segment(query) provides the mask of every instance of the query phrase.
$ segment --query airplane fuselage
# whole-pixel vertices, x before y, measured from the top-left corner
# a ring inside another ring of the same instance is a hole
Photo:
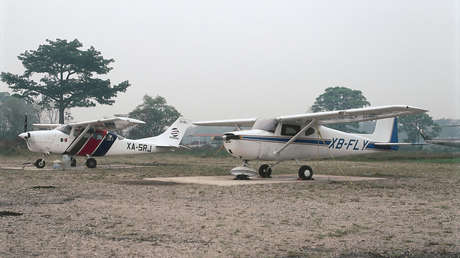
[[[73,156],[95,156],[136,154],[159,152],[160,151],[154,143],[148,141],[127,139],[120,136],[114,133],[106,131],[98,131],[85,137],[80,137],[74,136],[64,133],[59,130],[53,129],[55,130],[44,130],[27,132],[26,142],[29,150],[33,152],[63,154],[69,154]]]
[[[223,142],[226,149],[232,156],[240,158],[244,160],[266,160],[270,161],[293,160],[303,160],[365,154],[381,151],[396,149],[395,146],[380,146],[374,145],[372,140],[364,136],[357,134],[346,133],[323,126],[317,126],[318,131],[310,135],[297,138],[296,140],[280,153],[275,153],[287,143],[292,136],[288,136],[277,133],[273,133],[262,130],[248,130],[236,131],[229,133],[237,136]]]

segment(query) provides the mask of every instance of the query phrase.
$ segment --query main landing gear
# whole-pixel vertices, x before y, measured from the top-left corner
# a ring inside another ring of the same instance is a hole
[[[264,164],[260,166],[258,172],[259,172],[259,176],[263,178],[271,178],[272,169],[269,164]]]
[[[88,158],[86,161],[86,166],[89,168],[96,168],[97,165],[97,161],[93,158]]]
[[[312,180],[313,175],[313,171],[311,167],[307,165],[305,165],[300,167],[298,173],[299,179],[304,180]]]
[[[243,160],[242,166],[233,168],[230,173],[235,176],[234,180],[248,180],[252,177],[256,175],[256,171],[248,166],[248,160]],[[309,165],[304,165],[299,168],[298,173],[299,180],[313,180],[313,170]],[[263,164],[258,168],[258,173],[261,178],[271,178],[272,168],[282,161],[279,161],[272,165],[267,164]]]
[[[304,165],[299,168],[298,172],[298,176],[300,180],[313,180],[313,170],[310,166],[306,165]],[[261,178],[271,178],[272,168],[276,165],[280,163],[281,162],[278,162],[272,165],[267,164],[263,164],[260,166],[258,171]]]

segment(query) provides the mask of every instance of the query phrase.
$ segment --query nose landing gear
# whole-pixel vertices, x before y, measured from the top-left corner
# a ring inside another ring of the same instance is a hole
[[[36,166],[34,167],[40,168],[44,168],[46,164],[45,160],[41,158],[39,159],[37,159],[33,164]]]

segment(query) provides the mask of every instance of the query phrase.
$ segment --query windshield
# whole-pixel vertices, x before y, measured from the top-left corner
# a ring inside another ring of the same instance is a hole
[[[253,129],[258,129],[270,132],[274,132],[278,123],[276,120],[277,119],[265,119],[261,118],[263,119],[257,119],[252,128]]]
[[[56,130],[60,131],[68,135],[69,135],[71,130],[71,126],[69,125],[63,125],[65,126],[61,126],[57,128],[56,129]]]

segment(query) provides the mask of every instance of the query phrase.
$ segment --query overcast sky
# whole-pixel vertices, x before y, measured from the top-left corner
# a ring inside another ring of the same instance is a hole
[[[106,58],[114,58],[113,69],[108,76],[114,84],[128,79],[132,85],[125,93],[121,93],[113,106],[99,106],[88,109],[71,109],[76,121],[95,119],[131,111],[142,102],[143,94],[163,96],[185,116],[194,120],[222,119],[285,115],[305,112],[327,87],[340,86],[361,90],[372,105],[406,104],[428,109],[434,118],[460,118],[460,1],[453,0],[373,1],[364,0],[338,1],[199,1],[81,1],[36,1],[0,0],[0,71],[19,73],[25,71],[16,56],[27,50],[36,49],[48,39],[79,39],[84,45],[84,49],[93,46]],[[6,84],[0,83],[0,91],[7,90]]]

